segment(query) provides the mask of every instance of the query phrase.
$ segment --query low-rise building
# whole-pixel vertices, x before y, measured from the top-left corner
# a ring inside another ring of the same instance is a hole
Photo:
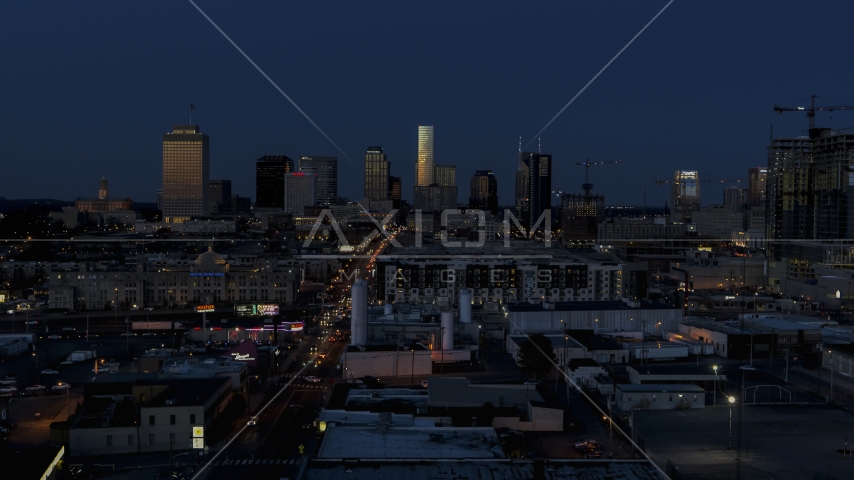
[[[576,359],[582,359],[588,356],[586,349],[579,343],[567,334],[559,335],[544,335],[550,341],[555,354],[556,361],[558,366],[565,366],[569,362]],[[521,346],[528,340],[528,336],[524,335],[508,335],[506,339],[506,350],[518,364],[519,360],[518,356]]]
[[[632,410],[667,410],[671,409],[680,410],[705,408],[705,390],[699,386],[693,385],[649,384],[618,384],[616,388],[615,398],[617,408],[625,412]]]

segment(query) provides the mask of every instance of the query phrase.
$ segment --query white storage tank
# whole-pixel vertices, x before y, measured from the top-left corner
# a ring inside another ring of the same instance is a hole
[[[444,311],[441,315],[442,337],[442,350],[449,350],[454,348],[454,316],[452,311]]]
[[[351,345],[365,345],[367,342],[367,335],[368,331],[367,324],[368,319],[367,310],[368,305],[367,298],[367,282],[363,280],[358,280],[353,284],[351,298]]]
[[[460,323],[471,323],[472,293],[467,289],[462,289],[460,292],[460,302],[459,313]]]

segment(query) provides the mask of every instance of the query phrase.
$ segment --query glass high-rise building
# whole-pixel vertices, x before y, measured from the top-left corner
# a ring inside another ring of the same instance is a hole
[[[700,208],[700,191],[699,176],[697,171],[684,171],[680,170],[675,172],[671,188],[671,212],[670,216],[672,221],[680,222],[684,222],[693,217],[692,213]]]
[[[163,161],[163,177],[162,212],[164,221],[168,223],[182,223],[192,217],[208,216],[209,212],[209,137],[201,133],[198,125],[175,125],[172,132],[163,135],[162,157]]]
[[[551,208],[551,168],[552,166],[551,155],[537,153],[529,155],[529,201],[528,215],[526,227],[531,233],[535,224],[543,213]]]
[[[424,186],[436,183],[434,179],[434,126],[418,126],[418,154],[416,164],[416,173],[415,186]]]
[[[209,186],[210,213],[225,213],[230,212],[231,200],[231,180],[210,180]]]
[[[497,187],[497,182],[496,178],[491,170],[477,170],[470,181],[470,196],[469,207],[479,209],[496,214],[498,210]]]
[[[389,199],[396,202],[397,207],[399,207],[399,203],[401,199],[402,185],[402,181],[401,177],[389,176]]]
[[[317,175],[304,172],[294,172],[285,175],[284,188],[285,192],[284,201],[284,211],[290,213],[303,215],[305,207],[314,206],[317,202],[316,197]]]
[[[753,167],[748,169],[748,203],[752,206],[764,205],[766,199],[768,169],[761,167]]]
[[[293,160],[286,156],[282,155],[266,155],[256,160],[256,208],[275,209],[284,209],[284,180],[287,173],[293,172]]]
[[[448,187],[452,187],[456,186],[456,167],[453,165],[434,165],[434,182],[440,186]]]
[[[316,180],[315,201],[321,205],[333,205],[338,203],[338,157],[301,156],[299,162],[299,171],[308,174],[316,175]]]
[[[379,201],[390,200],[389,195],[390,189],[389,182],[390,164],[381,146],[373,146],[367,148],[365,155],[365,184],[364,197],[371,201]]]

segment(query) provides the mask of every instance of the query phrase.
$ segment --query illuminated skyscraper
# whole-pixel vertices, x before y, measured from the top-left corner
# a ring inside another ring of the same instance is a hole
[[[321,205],[333,205],[338,203],[338,157],[301,156],[299,162],[299,171],[308,174],[313,174],[317,176],[316,180],[315,201]]]
[[[434,183],[444,187],[456,187],[456,167],[453,165],[434,165]]]
[[[753,206],[763,205],[766,200],[766,196],[768,169],[761,167],[748,168],[748,203]]]
[[[280,210],[284,208],[284,179],[286,174],[294,171],[293,164],[293,160],[286,156],[282,155],[266,155],[256,160],[256,208],[273,209],[278,209]]]
[[[380,201],[389,200],[389,181],[390,163],[383,152],[382,147],[378,146],[367,147],[365,155],[365,192],[364,197],[371,201]]]
[[[163,135],[163,179],[162,210],[164,221],[168,223],[182,223],[192,217],[205,216],[209,215],[209,136],[200,133],[198,125],[175,125],[172,132]]]
[[[470,187],[470,196],[469,207],[479,209],[495,214],[498,212],[497,188],[497,180],[491,170],[477,170],[471,180]]]
[[[671,221],[684,222],[691,218],[692,213],[700,208],[700,189],[698,171],[676,171],[674,175],[671,191]]]
[[[426,186],[435,183],[434,176],[434,126],[418,126],[418,155],[416,165],[416,177],[415,186]]]

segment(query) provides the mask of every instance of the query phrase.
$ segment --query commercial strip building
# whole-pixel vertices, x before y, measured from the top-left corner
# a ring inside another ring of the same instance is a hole
[[[300,282],[300,269],[298,261],[256,257],[227,260],[212,249],[199,255],[193,261],[164,259],[158,256],[138,256],[135,263],[127,262],[123,265],[111,265],[107,263],[79,263],[57,264],[50,269],[50,307],[76,309],[100,310],[106,307],[159,306],[197,304],[207,304],[256,300],[290,304],[296,301]]]
[[[84,404],[79,414],[73,418],[70,426],[64,422],[51,424],[52,443],[65,445],[70,455],[74,457],[159,452],[190,449],[192,445],[193,427],[201,427],[209,431],[222,414],[232,397],[231,379],[226,376],[200,379],[162,380],[140,380],[124,383],[98,383],[84,386]]]
[[[503,306],[507,320],[507,328],[509,332],[526,334],[563,332],[567,330],[592,330],[599,333],[612,332],[643,332],[648,336],[668,330],[675,330],[682,321],[682,309],[661,303],[613,301],[587,302],[561,302],[540,304],[516,304]]]
[[[783,317],[754,314],[743,315],[744,320],[721,322],[710,320],[692,319],[678,326],[678,331],[689,338],[713,345],[715,354],[727,358],[745,359],[774,356],[785,353],[818,353],[818,347],[822,341],[822,333],[819,327],[787,320]]]

